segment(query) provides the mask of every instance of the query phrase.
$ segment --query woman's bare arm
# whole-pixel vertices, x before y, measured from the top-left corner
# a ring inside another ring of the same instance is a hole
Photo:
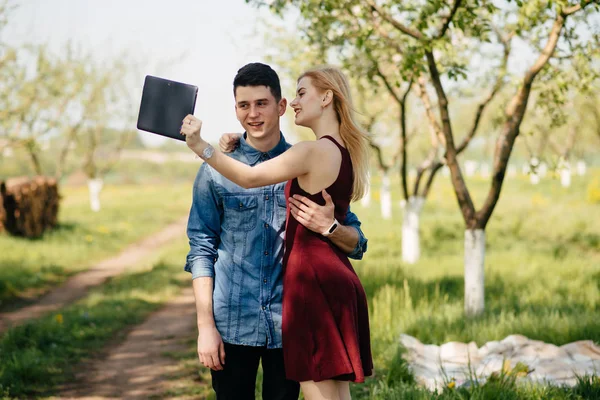
[[[302,142],[293,146],[281,155],[252,167],[229,157],[214,149],[214,154],[204,161],[229,180],[245,188],[260,187],[286,181],[309,173],[314,166],[313,159],[317,159],[319,150],[316,142]],[[205,149],[210,146],[200,135],[203,122],[191,115],[187,115],[180,131],[186,136],[186,143],[197,155],[202,156]]]
[[[265,186],[289,180],[306,174],[310,172],[311,162],[314,144],[310,142],[300,142],[282,154],[272,159],[253,166],[250,166],[225,155],[216,149],[214,153],[206,162],[225,177],[235,183],[245,188],[249,188]],[[193,148],[198,155],[204,150],[204,146],[200,146],[197,151]]]

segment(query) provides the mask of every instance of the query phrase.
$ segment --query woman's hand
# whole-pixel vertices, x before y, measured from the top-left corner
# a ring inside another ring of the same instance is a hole
[[[200,134],[202,125],[202,121],[190,114],[189,114],[183,119],[182,125],[180,133],[186,136],[186,143],[191,150],[200,155],[206,146],[207,144],[202,138]]]

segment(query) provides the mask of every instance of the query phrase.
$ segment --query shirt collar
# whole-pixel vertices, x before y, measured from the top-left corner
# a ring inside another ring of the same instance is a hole
[[[249,145],[246,139],[247,134],[246,131],[240,139],[240,148],[247,158],[249,163],[252,165],[262,160],[262,161],[273,158],[283,153],[287,148],[287,143],[283,134],[280,131],[280,139],[278,143],[275,147],[270,150],[266,152],[262,152]]]

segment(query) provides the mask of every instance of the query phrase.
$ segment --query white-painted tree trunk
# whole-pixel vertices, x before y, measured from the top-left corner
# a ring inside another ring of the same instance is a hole
[[[420,215],[425,199],[421,196],[410,196],[408,203],[404,203],[404,210],[402,230],[402,258],[404,263],[411,264],[418,262],[420,255],[420,235],[419,231],[420,221]]]
[[[464,244],[465,258],[465,314],[468,316],[473,316],[481,314],[484,310],[484,272],[485,246],[485,231],[481,229],[465,230],[465,240]]]
[[[535,172],[531,172],[529,176],[530,176],[530,183],[534,185],[535,185],[539,184],[540,180],[540,176]]]
[[[99,195],[101,191],[103,186],[103,182],[102,178],[94,178],[88,180],[88,187],[89,191],[90,201],[91,210],[95,212],[99,212],[101,208]]]
[[[381,208],[382,218],[386,220],[391,219],[392,215],[392,202],[390,186],[390,180],[389,175],[386,171],[382,178],[382,183],[380,193]]]
[[[579,176],[583,176],[586,175],[587,169],[586,163],[583,161],[578,161],[577,164],[577,172]]]
[[[370,185],[371,184],[367,185],[367,189],[365,193],[360,202],[361,202],[361,204],[364,208],[368,208],[370,206],[371,200],[371,192]]]
[[[546,163],[542,161],[538,167],[537,171],[540,177],[541,178],[545,178],[547,174],[548,170],[548,167]]]
[[[466,175],[467,177],[471,177],[475,175],[476,172],[478,167],[478,163],[476,161],[470,160],[466,160],[465,163],[465,169]]]
[[[566,188],[570,187],[571,183],[571,169],[569,164],[567,163],[560,171],[560,173],[561,185]]]

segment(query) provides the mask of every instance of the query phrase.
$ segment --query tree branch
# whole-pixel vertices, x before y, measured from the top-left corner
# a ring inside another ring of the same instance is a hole
[[[566,17],[575,13],[593,3],[599,4],[600,2],[597,0],[583,0],[582,2],[576,5],[570,7],[566,7],[562,9],[561,14],[562,17]]]
[[[443,167],[444,163],[440,162],[436,162],[436,163],[432,165],[430,169],[431,171],[428,179],[424,189],[421,195],[424,199],[427,197],[434,180],[435,177],[438,171]]]
[[[426,54],[427,60],[433,85],[435,87],[438,99],[443,131],[446,142],[446,151],[445,158],[451,173],[451,178],[456,196],[468,230],[473,229],[476,223],[475,216],[475,208],[458,163],[456,149],[454,143],[453,136],[448,107],[448,101],[441,80],[433,52],[427,49]]]
[[[421,163],[417,169],[417,173],[413,188],[413,196],[418,196],[419,194],[420,184],[425,172],[432,166],[436,157],[437,153],[437,148],[433,146],[425,160]]]
[[[402,102],[402,101],[401,97],[397,94],[395,90],[381,70],[378,63],[374,60],[372,58],[372,62],[373,62],[376,69],[376,73],[379,78],[381,79],[389,93],[392,96],[399,106],[401,106]]]
[[[504,77],[506,77],[508,61],[510,55],[511,49],[510,41],[512,36],[505,38],[502,36],[500,32],[496,31],[498,37],[504,48],[502,63],[494,85],[492,90],[484,100],[478,106],[473,124],[469,132],[463,139],[455,151],[459,154],[464,151],[476,133],[483,113],[489,104],[504,85]]]
[[[373,26],[379,35],[385,40],[388,45],[396,50],[399,54],[403,54],[404,50],[398,43],[398,42],[391,37],[388,32],[387,32],[382,28],[380,23],[378,19],[371,13],[371,22]]]
[[[384,163],[383,158],[382,151],[380,146],[375,144],[373,141],[371,136],[369,134],[368,139],[370,147],[374,150],[376,154],[379,167],[381,170],[386,171],[390,168]]]
[[[384,11],[377,5],[375,1],[371,0],[367,0],[367,4],[371,7],[373,11],[377,12],[383,19],[389,23],[395,28],[403,33],[408,35],[420,41],[425,40],[425,36],[419,31],[406,26],[401,23],[395,19],[390,15]]]
[[[445,141],[444,135],[441,128],[438,123],[433,110],[429,96],[426,89],[425,82],[425,78],[421,75],[418,79],[418,86],[419,90],[417,94],[420,97],[425,109],[426,114],[428,119],[432,134],[432,146],[437,147],[439,141],[445,148],[446,139]]]
[[[563,156],[564,154],[563,150],[551,137],[547,137],[547,141],[550,146],[555,153],[559,156]]]
[[[562,29],[566,20],[564,14],[558,13],[552,28],[549,34],[548,41],[543,51],[534,64],[525,74],[520,88],[513,98],[506,111],[506,119],[501,133],[497,141],[494,158],[494,164],[492,178],[492,183],[483,206],[477,213],[477,224],[478,228],[484,229],[497,203],[503,183],[508,162],[526,110],[532,87],[533,82],[535,78],[551,57],[556,47],[561,34]]]
[[[407,146],[406,123],[406,101],[412,87],[412,80],[408,86],[399,104],[400,108],[399,112],[400,122],[401,144],[402,157],[401,166],[402,187],[404,198],[407,202],[409,198],[408,186],[407,181],[407,166],[408,162],[407,155]]]
[[[455,0],[454,4],[449,15],[446,16],[442,21],[442,26],[439,32],[435,37],[437,39],[442,38],[445,34],[451,22],[459,8],[461,4],[462,0]]]

